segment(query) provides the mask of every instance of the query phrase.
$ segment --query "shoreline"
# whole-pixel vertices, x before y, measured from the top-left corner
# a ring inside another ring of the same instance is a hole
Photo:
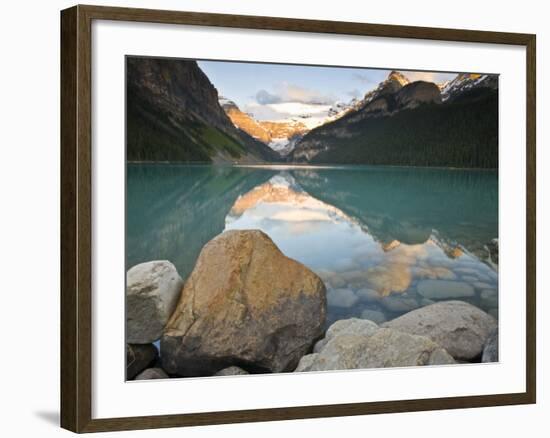
[[[379,164],[320,164],[298,163],[281,163],[277,162],[271,163],[256,163],[252,164],[240,163],[223,163],[201,162],[186,162],[164,161],[126,161],[126,165],[160,165],[210,167],[230,168],[228,167],[267,169],[271,168],[290,169],[298,168],[309,169],[354,169],[352,168],[362,169],[371,167],[374,168],[391,168],[414,169],[441,170],[466,171],[476,171],[499,172],[498,168],[455,167],[435,166],[415,166],[401,165]]]

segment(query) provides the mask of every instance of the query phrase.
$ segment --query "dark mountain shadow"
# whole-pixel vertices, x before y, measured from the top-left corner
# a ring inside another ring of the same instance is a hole
[[[396,240],[408,244],[424,243],[434,232],[442,242],[457,243],[474,253],[482,245],[498,237],[498,174],[493,171],[374,167],[368,169],[348,167],[344,169],[328,169],[320,171],[304,170],[293,170],[292,174],[301,187],[311,195],[338,208],[367,227],[373,237],[384,244]]]

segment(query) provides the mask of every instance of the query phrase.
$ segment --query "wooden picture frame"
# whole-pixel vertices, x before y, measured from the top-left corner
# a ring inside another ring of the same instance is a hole
[[[89,432],[296,419],[507,405],[536,403],[536,353],[535,228],[536,212],[535,197],[536,79],[535,75],[536,35],[526,34],[372,24],[217,14],[88,6],[80,5],[61,11],[61,426],[75,432]],[[524,46],[526,50],[526,88],[527,202],[526,217],[527,221],[526,348],[526,391],[521,393],[327,405],[170,415],[92,419],[92,256],[92,159],[91,152],[92,112],[91,70],[92,66],[91,29],[93,20],[107,20],[302,32],[483,43]]]

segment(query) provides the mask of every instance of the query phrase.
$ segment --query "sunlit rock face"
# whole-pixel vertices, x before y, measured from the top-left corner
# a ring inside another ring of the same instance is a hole
[[[466,289],[476,292],[460,295],[465,299],[488,311],[489,300],[483,300],[474,283],[490,277],[490,289],[495,292],[498,288],[495,272],[458,244],[444,239],[436,230],[418,232],[426,228],[407,220],[396,222],[393,228],[398,234],[386,229],[378,217],[369,218],[368,211],[362,211],[360,219],[349,215],[340,209],[309,194],[295,179],[292,171],[284,171],[238,197],[225,219],[225,229],[260,229],[270,236],[284,254],[306,265],[322,278],[327,288],[328,312],[328,324],[339,319],[372,315],[389,319],[440,300],[453,299],[457,292]],[[322,178],[312,171],[307,179],[323,184]],[[418,286],[442,289],[423,294],[419,292]],[[375,224],[382,231],[379,235],[364,222]],[[392,237],[397,235],[409,243]],[[485,292],[485,297],[494,292]]]

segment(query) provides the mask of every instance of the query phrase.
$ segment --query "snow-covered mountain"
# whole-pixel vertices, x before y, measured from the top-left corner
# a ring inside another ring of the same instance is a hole
[[[250,114],[241,111],[237,105],[232,101],[224,97],[220,97],[219,100],[220,105],[224,110],[234,125],[268,146],[283,156],[287,155],[294,147],[297,142],[309,129],[305,123],[298,118],[278,121],[258,121]]]
[[[258,140],[266,144],[282,156],[288,155],[294,148],[297,142],[308,132],[312,129],[329,122],[335,121],[349,112],[358,108],[361,101],[354,99],[347,103],[343,102],[337,102],[331,106],[327,105],[327,109],[322,113],[309,114],[306,112],[287,119],[271,121],[269,120],[256,120],[253,115],[240,110],[236,103],[226,97],[220,96],[219,103],[235,126],[244,131]],[[303,110],[307,111],[306,105]]]
[[[453,80],[438,85],[441,91],[442,102],[454,99],[466,91],[473,89],[475,87],[485,87],[494,89],[498,88],[498,76],[494,75],[490,75],[470,73],[460,73]]]

